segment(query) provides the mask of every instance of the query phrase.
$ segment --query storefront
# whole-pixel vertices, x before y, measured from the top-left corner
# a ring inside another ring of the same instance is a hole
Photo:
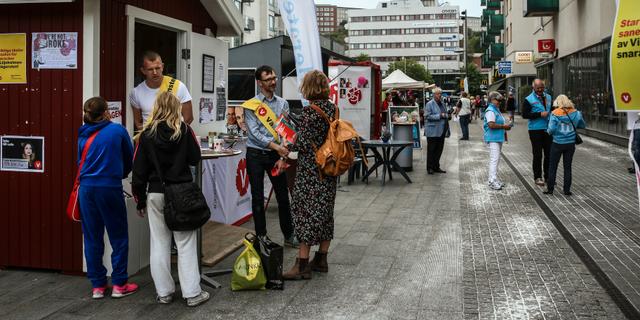
[[[587,132],[602,138],[606,135],[622,138],[627,137],[626,122],[626,113],[615,113],[611,88],[609,64],[609,49],[610,43],[608,39],[599,43],[561,58],[537,66],[538,76],[546,82],[554,96],[561,94],[566,94],[583,114],[587,125]]]
[[[234,36],[241,32],[242,17],[230,0],[207,1],[187,0],[183,1],[85,0],[50,3],[21,1],[4,1],[0,8],[0,34],[20,34],[25,40],[19,49],[27,53],[21,62],[26,65],[25,82],[15,83],[0,80],[0,135],[32,137],[42,141],[41,171],[0,171],[0,267],[20,267],[59,270],[71,273],[82,272],[82,236],[79,224],[70,222],[65,216],[64,211],[76,170],[78,128],[82,125],[82,103],[88,98],[100,95],[113,104],[113,115],[119,115],[119,121],[132,133],[133,117],[129,116],[128,94],[140,80],[137,76],[137,55],[144,50],[158,51],[163,55],[168,73],[185,83],[191,92],[194,115],[193,127],[197,132],[220,131],[224,126],[224,121],[199,122],[201,101],[221,101],[226,113],[226,94],[225,89],[228,52],[226,45],[214,36]],[[42,44],[38,37],[44,34],[67,41],[59,57],[65,63],[40,64],[41,57],[35,52]],[[213,67],[211,72],[204,72],[204,63]],[[214,90],[204,86],[206,76]]]

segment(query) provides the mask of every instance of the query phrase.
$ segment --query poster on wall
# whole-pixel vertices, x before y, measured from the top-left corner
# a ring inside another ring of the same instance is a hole
[[[618,0],[617,12],[611,39],[610,51],[610,65],[613,93],[615,108],[616,112],[631,111],[640,111],[640,88],[637,84],[637,77],[640,72],[640,38],[637,37],[640,33],[640,1],[634,0]]]
[[[216,121],[221,121],[225,119],[225,113],[227,109],[226,96],[226,89],[222,86],[218,86],[216,89]]]
[[[340,108],[340,118],[352,122],[353,126],[360,136],[366,139],[370,139],[371,125],[372,100],[371,77],[372,72],[370,67],[354,66],[329,66],[329,78],[333,80],[330,84],[330,100]]]
[[[209,55],[203,54],[203,61],[202,66],[203,64],[202,77],[203,80],[202,85],[202,92],[207,93],[214,93],[215,69],[215,57]]]
[[[213,121],[213,114],[212,116],[214,102],[212,98],[201,97],[200,99],[199,106],[199,123],[202,124],[207,124]]]
[[[77,60],[78,38],[77,32],[42,32],[38,33],[32,33],[32,69],[77,69]]]
[[[26,62],[26,33],[17,33],[15,34],[0,34],[0,84],[22,84],[27,83]]]
[[[109,105],[108,106],[108,110],[110,114],[111,120],[111,122],[122,124],[122,103],[119,101],[110,101],[106,103]]]
[[[40,173],[44,172],[44,137],[38,136],[8,136],[1,136],[2,145],[0,149],[0,171],[36,172]]]

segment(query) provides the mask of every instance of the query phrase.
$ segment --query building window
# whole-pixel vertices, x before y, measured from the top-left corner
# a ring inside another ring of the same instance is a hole
[[[512,23],[510,23],[510,26],[508,30],[509,32],[509,43],[513,42],[512,41],[512,29],[513,31]]]

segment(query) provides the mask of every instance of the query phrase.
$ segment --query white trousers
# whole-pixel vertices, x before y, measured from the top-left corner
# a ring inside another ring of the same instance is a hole
[[[164,194],[160,193],[149,193],[147,201],[147,210],[149,219],[150,233],[150,268],[156,291],[159,296],[166,296],[175,293],[175,283],[171,275],[171,238],[172,234],[177,246],[178,254],[178,271],[179,281],[183,297],[188,298],[195,297],[201,293],[200,280],[197,252],[197,231],[173,231],[169,230],[165,222],[163,213],[164,201]]]
[[[491,183],[499,181],[497,177],[498,167],[500,162],[500,158],[502,143],[496,142],[491,142],[488,144],[489,148],[490,157],[489,166],[489,183]]]

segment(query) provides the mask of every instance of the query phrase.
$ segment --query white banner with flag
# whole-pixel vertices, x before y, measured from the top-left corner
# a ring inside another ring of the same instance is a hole
[[[299,85],[306,73],[312,70],[323,70],[322,65],[321,46],[320,48],[319,33],[316,18],[315,5],[313,0],[279,0],[279,6],[282,19],[289,35],[293,46],[297,77]],[[303,99],[303,105],[307,104]]]

